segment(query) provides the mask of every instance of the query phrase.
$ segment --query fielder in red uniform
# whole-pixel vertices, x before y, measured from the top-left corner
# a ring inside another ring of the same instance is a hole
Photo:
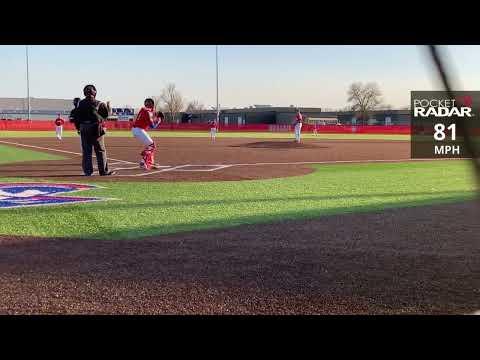
[[[61,114],[57,114],[57,117],[54,123],[55,123],[56,129],[56,136],[58,140],[62,140],[63,130],[63,126],[65,122],[61,116]]]
[[[295,119],[295,141],[298,143],[300,143],[301,137],[301,131],[302,125],[304,118],[299,109],[297,109],[297,113]]]
[[[160,123],[163,118],[163,113],[155,113],[154,108],[154,100],[148,97],[144,102],[144,107],[141,108],[133,124],[132,131],[134,137],[138,139],[145,147],[141,153],[142,159],[140,162],[140,167],[144,169],[149,170],[156,168],[154,164],[154,154],[156,147],[156,145],[147,132],[147,129],[152,128],[156,128]]]
[[[216,120],[211,120],[210,122],[209,120],[210,132],[210,133],[212,141],[215,141],[217,132],[217,124]]]

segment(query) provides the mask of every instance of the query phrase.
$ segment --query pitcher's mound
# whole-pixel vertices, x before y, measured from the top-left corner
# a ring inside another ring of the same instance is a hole
[[[275,149],[308,149],[317,148],[315,149],[324,148],[328,148],[325,146],[321,146],[310,143],[306,143],[304,142],[298,143],[294,141],[290,140],[288,141],[266,141],[260,142],[248,143],[237,145],[232,145],[232,147],[260,148]]]

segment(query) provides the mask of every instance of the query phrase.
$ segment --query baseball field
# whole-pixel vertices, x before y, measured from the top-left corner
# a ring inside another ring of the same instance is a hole
[[[293,142],[293,133],[220,133],[214,143],[206,132],[157,131],[153,135],[157,145],[155,170],[146,171],[139,168],[141,146],[128,131],[112,131],[107,134],[106,143],[110,169],[117,171],[117,175],[109,177],[82,177],[80,140],[76,132],[65,132],[63,139],[58,141],[52,132],[2,131],[0,137],[0,314],[468,314],[480,309],[480,255],[477,188],[470,162],[465,160],[411,161],[409,135],[331,134],[304,134],[302,144]]]

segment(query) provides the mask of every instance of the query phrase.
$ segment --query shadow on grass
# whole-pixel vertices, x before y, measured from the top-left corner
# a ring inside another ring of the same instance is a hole
[[[336,207],[325,209],[319,208],[306,210],[302,209],[291,211],[287,211],[270,214],[256,214],[252,216],[237,216],[233,219],[229,219],[220,217],[206,221],[200,221],[188,224],[179,223],[170,225],[166,224],[162,224],[139,228],[138,226],[132,227],[131,229],[113,230],[95,234],[80,234],[79,237],[88,237],[100,239],[128,239],[167,234],[173,234],[178,232],[215,229],[242,225],[255,224],[276,223],[280,225],[282,221],[289,220],[300,220],[311,219],[320,216],[324,216],[357,213],[376,212],[388,209],[403,208],[407,208],[440,204],[447,204],[464,201],[472,200],[474,196],[457,196],[445,197],[433,199],[425,199],[410,201],[390,202],[386,202],[379,204],[374,204]],[[117,210],[122,206],[113,205]],[[140,208],[145,206],[139,205]],[[237,203],[233,201],[230,203]]]
[[[384,198],[415,196],[438,196],[434,198],[387,203],[383,205],[388,206],[393,206],[398,203],[400,208],[410,203],[414,204],[419,200],[421,205],[438,200],[446,200],[448,201],[458,199],[460,200],[474,198],[476,193],[473,189],[472,191],[453,191],[431,192],[384,193],[362,194],[348,194],[333,196],[311,196],[277,197],[246,199],[237,199],[227,200],[223,199],[215,200],[178,200],[151,202],[131,203],[117,203],[104,202],[86,205],[93,210],[112,209],[113,206],[115,210],[129,209],[139,209],[165,207],[179,207],[198,206],[221,205],[248,204],[275,202],[302,201],[324,201],[348,199],[361,199]],[[122,202],[121,196],[113,194],[107,195],[98,194],[99,189],[89,195],[82,192],[82,196],[109,197],[116,197]],[[58,212],[58,207],[42,208],[42,213],[53,213]],[[21,209],[26,212],[30,211],[34,212],[34,209]],[[371,206],[383,206],[382,204],[378,205],[374,204]],[[344,209],[341,207],[334,210]],[[348,208],[357,208],[352,206]],[[367,208],[371,205],[366,205]]]

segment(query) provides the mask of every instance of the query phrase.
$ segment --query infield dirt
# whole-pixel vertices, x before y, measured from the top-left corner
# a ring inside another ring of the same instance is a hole
[[[214,142],[207,138],[167,138],[157,139],[156,163],[164,167],[148,172],[138,169],[142,147],[134,138],[106,138],[107,154],[111,163],[110,169],[118,169],[118,176],[108,177],[95,177],[95,181],[210,181],[243,180],[287,177],[307,174],[312,171],[309,163],[318,162],[327,162],[331,163],[347,161],[362,162],[372,160],[401,160],[410,158],[410,143],[405,141],[339,140],[330,141],[320,140],[307,140],[299,145],[292,140],[278,139],[263,142],[258,139],[234,139],[230,138],[218,139]],[[66,138],[61,141],[51,138],[3,138],[1,143],[64,156],[66,160],[26,162],[0,165],[0,177],[31,177],[79,181],[83,179],[81,167],[81,154],[79,138]]]

